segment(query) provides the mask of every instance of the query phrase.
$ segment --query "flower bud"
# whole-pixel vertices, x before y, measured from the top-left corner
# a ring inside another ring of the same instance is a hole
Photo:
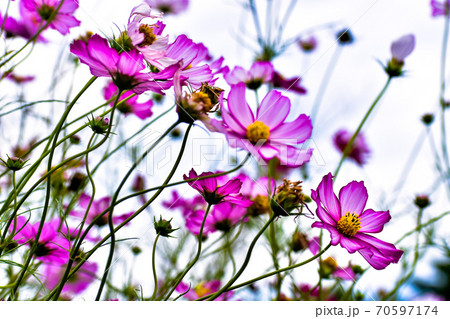
[[[278,187],[275,195],[271,201],[271,207],[275,215],[280,216],[289,216],[293,210],[298,210],[304,203],[304,196],[302,192],[301,181],[294,182],[284,179],[283,184]]]
[[[331,257],[328,257],[322,261],[322,276],[325,278],[327,278],[336,271],[338,267],[337,263],[335,259]]]
[[[292,236],[290,246],[292,250],[292,251],[297,252],[302,251],[308,248],[309,246],[309,242],[306,235],[305,234],[298,231],[295,231]]]
[[[85,185],[83,185],[86,179],[86,175],[83,174],[79,172],[76,172],[71,178],[69,186],[68,185],[68,190],[72,191],[76,191],[81,190],[81,188]]]
[[[417,195],[414,201],[414,203],[417,207],[422,209],[425,208],[431,204],[431,203],[428,196],[426,195]]]
[[[6,156],[8,157],[7,161],[5,161],[2,159],[0,159],[3,163],[4,166],[13,171],[17,171],[22,169],[27,161],[22,160],[21,158],[15,157],[9,157],[9,155]]]
[[[173,237],[169,235],[178,229],[172,229],[172,227],[170,223],[171,219],[169,221],[162,219],[161,215],[159,221],[156,221],[156,219],[154,219],[154,225],[156,233],[161,236],[166,237]]]
[[[434,115],[430,113],[426,114],[424,114],[421,119],[424,124],[428,126],[428,125],[432,124],[432,123],[434,120]]]
[[[402,70],[404,63],[405,58],[411,54],[414,49],[415,45],[415,37],[411,33],[407,35],[403,36],[391,44],[391,51],[392,57],[388,64],[385,68],[385,70],[390,77],[395,77],[403,75],[403,70]]]
[[[354,38],[352,34],[349,29],[344,29],[340,31],[336,34],[336,36],[337,40],[340,45],[346,45],[350,44],[354,42]]]
[[[108,130],[109,126],[109,122],[108,118],[95,117],[97,118],[92,117],[88,124],[89,126],[93,131],[95,133],[105,135]]]
[[[317,41],[315,37],[314,36],[310,36],[309,38],[302,39],[298,39],[297,42],[298,45],[302,51],[308,53],[312,52],[316,49],[317,45]]]

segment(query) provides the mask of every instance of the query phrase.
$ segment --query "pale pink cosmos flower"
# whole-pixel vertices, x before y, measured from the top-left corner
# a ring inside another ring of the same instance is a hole
[[[431,3],[432,11],[432,17],[441,16],[449,15],[450,13],[449,9],[450,5],[450,0],[431,0],[430,5]]]
[[[274,90],[270,91],[263,99],[255,115],[246,101],[245,92],[245,84],[241,83],[232,87],[228,96],[226,108],[222,100],[221,102],[222,117],[226,135],[230,146],[245,149],[267,162],[274,158],[278,158],[281,164],[291,167],[298,167],[309,161],[312,155],[312,149],[299,149],[291,145],[304,143],[311,135],[312,129],[310,118],[304,114],[299,115],[296,119],[290,122],[285,122],[290,110],[290,100],[278,91]]]
[[[364,135],[360,132],[356,137],[350,150],[346,156],[351,159],[361,166],[365,164],[370,153],[370,150],[366,142]],[[343,153],[345,149],[353,134],[348,131],[344,129],[340,129],[333,137],[333,142],[335,146],[339,151]]]
[[[252,206],[252,201],[246,199],[240,192],[242,181],[237,177],[231,179],[225,175],[189,181],[188,184],[199,192],[208,203],[212,205],[218,204],[222,202],[227,202],[246,207]],[[183,176],[184,180],[195,179],[206,176],[213,175],[213,172],[205,172],[199,175],[198,176],[194,169],[190,169],[189,176],[185,175]]]
[[[104,197],[97,200],[93,200],[93,201],[87,215],[86,219],[86,223],[89,224],[93,223],[95,219],[109,207],[111,202],[111,197]],[[79,199],[79,206],[85,210],[79,211],[71,211],[69,215],[75,216],[80,218],[84,218],[85,211],[88,207],[91,197],[85,193],[82,193]],[[113,224],[118,224],[124,221],[131,216],[135,212],[130,212],[124,214],[113,217]],[[104,215],[94,223],[99,227],[107,225],[108,221],[108,214],[104,214]]]
[[[58,232],[58,228],[60,223],[59,219],[53,219],[43,225],[42,231],[39,238],[37,248],[34,253],[36,259],[49,263],[67,263],[69,256],[69,241]],[[15,230],[14,240],[20,244],[25,244],[31,247],[36,237],[40,223],[39,221],[31,225],[24,216],[18,216]],[[10,226],[9,230],[11,233],[14,229],[14,221]]]
[[[404,62],[405,58],[410,55],[413,51],[415,46],[415,36],[412,34],[407,34],[394,41],[391,45],[391,48],[392,58],[399,62]]]
[[[189,300],[195,300],[201,297],[217,292],[221,286],[221,282],[218,280],[211,280],[213,281],[201,282],[191,289],[188,283],[182,282],[176,287],[176,291],[180,293],[188,292],[182,296]],[[222,294],[214,300],[219,301],[229,300],[233,295],[233,291],[229,291]]]
[[[131,40],[134,47],[143,54],[145,60],[150,63],[165,56],[169,40],[169,35],[163,36],[161,35],[165,26],[160,20],[152,24],[146,24],[141,21],[146,18],[153,19],[162,19],[162,13],[157,14],[153,13],[150,7],[145,2],[133,8],[128,21],[127,29],[127,33]]]
[[[129,97],[134,93],[130,91],[126,91],[120,96],[119,101],[127,100],[118,106],[118,109],[122,114],[127,115],[131,113],[143,120],[152,116],[153,114],[152,110],[153,104],[153,100],[149,99],[143,102],[138,102],[139,95],[135,95],[130,98]],[[113,82],[109,82],[103,89],[104,97],[107,101],[118,94],[118,90],[116,86]],[[110,105],[113,106],[115,102],[111,102]]]
[[[140,94],[149,90],[160,94],[164,94],[163,90],[170,88],[173,84],[172,78],[179,66],[178,64],[174,64],[158,73],[145,72],[145,68],[142,55],[136,50],[118,53],[115,49],[110,47],[107,40],[95,34],[86,42],[80,39],[73,42],[70,47],[71,52],[77,56],[81,62],[88,65],[93,76],[100,77],[111,77],[115,85],[121,90],[130,90],[135,93]]]
[[[5,33],[6,38],[21,37],[29,41],[36,33],[39,29],[29,20],[17,20],[14,18],[7,15],[5,20],[3,15],[0,11],[0,25],[2,25]],[[36,40],[38,42],[47,42],[43,36],[39,35]]]
[[[58,31],[63,35],[68,34],[71,28],[75,27],[80,25],[80,21],[76,19],[73,15],[78,7],[78,1],[74,0],[65,0],[61,5],[61,0],[22,0],[20,3],[20,12],[23,20],[31,21],[38,28],[46,24],[48,20],[49,20],[57,9],[58,11],[50,23],[49,27]]]
[[[177,37],[175,41],[168,46],[165,56],[152,62],[154,66],[161,70],[179,61],[181,63],[180,76],[183,85],[187,82],[191,85],[193,89],[199,89],[204,81],[213,86],[215,81],[213,72],[208,64],[204,63],[208,56],[208,49],[201,43],[198,44],[183,34]]]
[[[186,10],[187,10],[189,4],[189,0],[143,0],[147,3],[153,8],[154,8],[166,14],[178,14]]]
[[[271,81],[273,74],[274,70],[273,66],[271,62],[263,61],[258,61],[253,63],[249,71],[246,71],[243,67],[237,66],[230,72],[224,75],[224,79],[226,80],[229,85],[234,85],[242,82],[246,84],[247,88],[255,90],[259,88],[263,84]]]
[[[316,191],[312,190],[311,198],[316,202],[317,206],[316,214],[321,221],[314,222],[311,226],[325,229],[329,231],[331,236],[331,244],[335,246],[339,244],[350,253],[355,253],[357,250],[371,266],[378,270],[386,268],[391,263],[397,263],[404,251],[396,249],[394,245],[383,241],[368,234],[381,232],[384,226],[391,218],[389,211],[375,211],[371,209],[364,210],[368,197],[367,191],[363,182],[352,181],[340,190],[339,200],[333,192],[333,182],[331,173],[324,176]]]
[[[71,299],[75,296],[85,291],[89,286],[92,282],[96,280],[96,274],[99,266],[95,263],[87,261],[83,264],[74,275],[73,274],[65,284],[62,290],[62,296],[67,299]],[[55,264],[45,264],[45,267],[43,275],[44,279],[44,284],[47,289],[50,290],[54,289],[59,283],[65,272],[67,265],[65,264],[61,265]],[[75,262],[74,267],[77,263]]]

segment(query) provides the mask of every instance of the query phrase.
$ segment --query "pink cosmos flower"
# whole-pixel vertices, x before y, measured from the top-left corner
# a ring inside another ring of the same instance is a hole
[[[204,227],[202,233],[204,237],[211,233],[218,231],[227,232],[231,230],[234,226],[240,222],[246,221],[245,215],[247,214],[247,208],[242,206],[233,204],[227,202],[223,202],[214,206],[213,208],[206,218]],[[201,226],[205,215],[205,209],[198,209],[185,216],[186,226],[191,233],[195,235],[199,235]]]
[[[134,47],[143,54],[145,60],[151,63],[160,58],[165,56],[168,45],[169,37],[168,35],[164,36],[161,35],[165,26],[160,20],[153,24],[145,24],[141,21],[146,18],[157,19],[162,18],[162,13],[156,14],[152,13],[150,7],[145,3],[140,5],[133,8],[128,21],[127,29],[127,33],[131,40]]]
[[[449,10],[450,4],[450,0],[439,0],[441,1],[435,0],[431,0],[430,5],[431,3],[432,11],[432,16],[434,17],[444,15],[449,15],[450,11]]]
[[[199,89],[202,83],[206,82],[212,85],[214,84],[213,77],[213,73],[209,65],[204,63],[208,55],[208,50],[202,43],[198,44],[194,42],[185,35],[181,35],[176,38],[176,40],[168,46],[165,56],[152,62],[154,66],[161,70],[179,61],[181,62],[180,75],[182,80],[189,82],[193,89]]]
[[[70,28],[75,27],[80,25],[80,21],[75,18],[73,14],[78,7],[78,1],[74,0],[65,0],[61,5],[61,0],[22,0],[20,3],[20,12],[23,19],[30,21],[38,28],[44,25],[49,20],[56,10],[58,10],[57,14],[51,21],[49,27],[56,30],[64,35],[69,33]]]
[[[135,50],[118,53],[115,49],[110,47],[107,40],[95,34],[86,42],[80,39],[73,42],[70,47],[72,53],[76,55],[82,62],[88,65],[92,74],[99,77],[111,77],[115,85],[121,90],[130,90],[138,94],[142,93],[149,90],[160,94],[164,94],[162,90],[170,88],[173,84],[172,77],[180,65],[174,64],[158,73],[141,72],[145,69],[142,56]]]
[[[353,281],[356,277],[357,276],[354,271],[351,265],[349,263],[349,265],[344,268],[340,267],[339,267],[333,272],[332,276],[344,280],[351,280]]]
[[[246,71],[243,67],[237,66],[230,72],[223,76],[229,85],[234,85],[242,82],[246,84],[247,88],[255,90],[259,88],[263,84],[268,82],[272,80],[274,70],[271,62],[263,61],[258,61],[253,63],[249,71]]]
[[[341,189],[339,195],[339,201],[333,191],[333,184],[331,172],[323,178],[316,191],[312,190],[312,199],[316,202],[317,206],[316,214],[321,221],[312,223],[312,227],[322,228],[328,230],[331,235],[331,244],[335,246],[339,244],[350,253],[359,252],[371,266],[378,270],[383,269],[391,263],[397,263],[402,255],[403,251],[396,249],[394,245],[380,240],[368,234],[381,232],[384,226],[391,218],[389,211],[375,211],[371,209],[364,210],[368,196],[364,183],[355,181],[351,182]]]
[[[238,178],[229,179],[226,175],[202,179],[188,182],[189,185],[198,191],[209,204],[214,205],[223,202],[227,202],[246,207],[252,206],[252,201],[246,199],[243,195],[239,193],[243,182]],[[183,175],[184,180],[192,179],[215,174],[212,172],[205,172],[199,175],[198,176],[194,169],[190,169],[189,176]]]
[[[69,257],[69,241],[58,232],[58,228],[60,223],[59,219],[54,219],[44,224],[39,239],[37,248],[35,254],[36,259],[49,263],[57,263],[61,264],[67,262]],[[23,216],[18,216],[15,231],[14,240],[20,244],[25,244],[31,247],[36,236],[40,223],[39,221],[33,224],[28,223],[28,219]],[[9,230],[12,232],[14,228],[14,223],[11,223]]]
[[[8,16],[4,20],[4,16],[0,11],[0,25],[3,25],[3,29],[5,32],[6,38],[19,37],[29,40],[34,36],[37,31],[37,27],[28,20],[17,20],[12,17]],[[38,42],[46,42],[45,38],[41,35],[39,35],[36,40]]]
[[[78,295],[87,289],[92,282],[96,280],[96,274],[99,266],[95,263],[89,262],[85,262],[80,268],[65,284],[62,290],[62,295],[66,298],[72,299],[74,295]],[[44,284],[47,289],[51,290],[55,288],[59,283],[66,269],[67,265],[50,264],[46,264],[45,269],[43,274],[44,278]],[[76,266],[76,263],[73,265]]]
[[[86,221],[87,224],[91,224],[97,216],[103,212],[110,206],[111,198],[109,197],[104,197],[100,199],[93,201],[87,216]],[[91,197],[85,193],[82,193],[79,199],[79,204],[84,210],[80,211],[71,211],[70,215],[82,218],[85,216],[85,208],[86,210],[91,199]],[[135,212],[130,212],[117,216],[113,216],[113,223],[118,224],[124,221]],[[99,227],[107,225],[108,221],[108,216],[106,213],[102,218],[97,221],[96,224]]]
[[[274,71],[272,79],[272,83],[275,88],[282,88],[290,92],[294,92],[300,94],[306,94],[307,90],[303,87],[300,85],[301,79],[300,77],[296,77],[287,79],[282,76],[279,72],[275,71]]]
[[[403,63],[406,57],[410,55],[414,49],[415,45],[415,37],[413,34],[409,34],[401,37],[395,41],[391,44],[391,48],[392,58],[399,62]]]
[[[280,160],[281,164],[291,167],[298,167],[308,161],[312,155],[312,149],[301,150],[289,144],[299,144],[304,142],[311,136],[312,128],[311,122],[308,116],[301,114],[298,118],[291,122],[284,122],[290,111],[290,100],[278,91],[274,90],[269,92],[262,101],[257,111],[255,116],[246,101],[245,94],[245,84],[241,83],[232,87],[227,100],[227,107],[221,102],[223,122],[226,130],[225,132],[230,146],[242,148],[265,160],[266,162],[276,157]]]
[[[207,204],[202,196],[200,195],[195,196],[189,199],[185,199],[176,191],[172,191],[172,199],[167,201],[163,201],[162,205],[168,209],[180,209],[184,217],[190,214],[194,211],[199,210],[206,210]]]
[[[153,105],[153,101],[150,99],[142,103],[138,102],[139,95],[135,95],[124,102],[120,105],[118,105],[118,110],[125,115],[132,113],[141,119],[145,119],[151,117],[153,114],[152,110]],[[107,101],[118,94],[118,90],[115,84],[111,80],[106,86],[103,91],[104,97]],[[121,96],[118,101],[123,101],[134,93],[130,91],[125,91]],[[114,102],[111,102],[110,106],[114,106]]]
[[[355,161],[360,166],[364,165],[367,161],[368,155],[370,154],[370,150],[366,142],[363,134],[359,133],[355,139],[352,147],[350,151],[347,156],[349,158]],[[333,137],[333,141],[336,148],[342,152],[344,152],[345,149],[353,134],[344,129],[340,129]]]
[[[13,72],[9,72],[5,74],[1,76],[0,75],[0,80],[3,76],[4,77],[16,83],[17,84],[22,85],[25,83],[27,83],[32,81],[36,78],[33,76],[22,76],[18,75]]]
[[[187,10],[189,4],[189,0],[143,0],[147,3],[153,8],[157,9],[162,12],[166,14],[178,14],[186,10]]]
[[[190,288],[189,284],[182,282],[176,287],[176,291],[180,293],[185,293],[187,290],[188,292],[182,296],[189,300],[195,300],[201,297],[217,292],[221,288],[221,283],[218,279],[206,282],[202,282],[197,285],[193,288]],[[233,294],[233,290],[222,294],[214,300],[220,301],[229,300]]]

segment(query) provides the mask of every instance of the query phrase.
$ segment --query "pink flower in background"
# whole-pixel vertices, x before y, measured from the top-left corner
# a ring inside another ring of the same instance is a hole
[[[85,291],[89,286],[92,282],[96,280],[96,275],[98,268],[98,264],[87,261],[80,268],[65,284],[62,290],[62,295],[66,298],[73,298],[73,295],[77,295]],[[50,290],[54,289],[59,283],[66,269],[66,264],[61,265],[55,264],[45,264],[45,269],[43,274],[44,278],[44,284],[47,289]],[[76,263],[73,265],[76,266]]]
[[[242,82],[246,84],[247,88],[255,90],[259,88],[263,84],[268,82],[272,80],[273,73],[274,71],[273,66],[270,62],[263,61],[259,62],[254,62],[249,71],[246,71],[243,67],[237,66],[230,72],[223,76],[229,85],[234,85]]]
[[[153,8],[154,8],[166,14],[178,14],[186,10],[187,10],[189,4],[189,0],[143,0],[147,3]]]
[[[98,200],[94,200],[87,215],[86,222],[87,224],[91,224],[97,216],[104,212],[110,205],[111,199],[110,197],[104,197]],[[91,197],[85,193],[82,193],[79,199],[79,204],[82,209],[87,209],[89,203],[91,199]],[[135,212],[130,212],[117,216],[113,216],[113,223],[118,224],[124,221]],[[95,224],[100,227],[108,224],[108,214],[104,214]],[[80,211],[71,211],[70,215],[78,217],[83,218],[85,214],[85,210]]]
[[[432,16],[434,17],[444,15],[449,15],[450,0],[431,0],[430,5],[431,3],[432,11]]]
[[[287,79],[282,76],[279,72],[275,71],[274,71],[272,79],[272,83],[275,88],[282,88],[289,92],[294,92],[300,94],[306,94],[307,90],[303,87],[300,85],[301,79],[300,77],[295,77]]]
[[[391,50],[392,58],[396,60],[397,62],[402,63],[403,63],[406,57],[410,55],[413,51],[415,46],[415,37],[412,33],[407,35],[403,36],[398,39],[391,44]]]
[[[169,37],[168,35],[164,36],[161,35],[165,26],[160,20],[153,24],[145,24],[141,21],[146,18],[154,19],[158,19],[162,18],[162,14],[152,14],[151,9],[147,4],[144,3],[132,9],[127,26],[127,33],[131,40],[134,47],[143,54],[145,60],[150,63],[164,56],[165,56],[168,45]]]
[[[154,66],[161,70],[179,61],[181,62],[180,75],[182,81],[187,81],[195,89],[199,89],[202,83],[207,82],[214,85],[213,77],[213,73],[209,65],[204,63],[208,55],[208,50],[202,43],[198,44],[194,42],[185,35],[179,35],[174,42],[169,45],[165,56],[152,62]]]
[[[69,256],[69,241],[58,232],[58,229],[60,222],[57,218],[45,223],[42,229],[35,254],[36,259],[49,263],[67,263]],[[40,222],[30,224],[24,216],[18,216],[15,231],[14,240],[20,244],[25,244],[31,247],[36,237]],[[9,230],[12,232],[14,228],[14,221],[10,226]]]
[[[391,218],[389,211],[375,211],[371,209],[364,210],[368,196],[364,183],[355,181],[351,182],[341,189],[339,195],[339,201],[333,191],[333,184],[331,172],[323,178],[316,191],[312,190],[312,199],[316,202],[317,206],[316,215],[322,221],[313,223],[312,227],[322,228],[328,230],[331,236],[331,244],[335,246],[339,244],[350,253],[359,252],[371,266],[378,270],[383,269],[391,263],[397,263],[402,255],[403,251],[396,249],[394,245],[380,240],[368,234],[381,232],[384,226]]]
[[[7,38],[17,37],[21,37],[29,41],[36,33],[38,28],[34,25],[28,20],[17,20],[12,17],[8,16],[4,20],[4,16],[0,11],[0,25],[3,25],[3,29]],[[45,38],[41,35],[38,35],[36,42],[46,42]]]
[[[184,217],[190,214],[194,211],[199,210],[206,210],[207,204],[202,196],[200,195],[195,196],[188,199],[184,199],[177,191],[173,191],[171,199],[167,201],[163,201],[162,205],[168,209],[180,209]]]
[[[229,203],[230,202],[223,202],[214,206],[213,208],[206,218],[204,227],[202,233],[204,236],[217,231],[228,232],[238,223],[246,220],[244,216],[248,213],[246,207]],[[185,216],[186,226],[189,231],[194,235],[198,235],[205,215],[205,209],[198,209]]]
[[[359,133],[355,139],[353,143],[352,147],[348,153],[347,157],[353,160],[361,166],[365,164],[370,153],[370,150],[368,146],[362,133]],[[340,129],[333,137],[334,146],[343,153],[345,149],[353,134],[344,129]]]
[[[150,98],[146,101],[141,103],[138,102],[139,95],[135,95],[128,99],[120,105],[118,105],[118,110],[125,115],[127,115],[131,113],[134,114],[141,119],[145,119],[151,117],[153,113],[151,109],[153,106],[153,102]],[[117,95],[118,91],[117,87],[113,82],[109,82],[103,91],[104,97],[107,100],[111,99],[112,97]],[[134,93],[130,91],[125,91],[121,96],[118,101],[123,101]],[[113,106],[114,104],[114,100],[110,105]]]
[[[89,66],[92,75],[100,77],[111,77],[115,85],[122,90],[131,90],[135,93],[140,94],[149,90],[160,94],[164,94],[162,90],[170,88],[173,84],[172,78],[179,66],[177,63],[157,73],[143,72],[145,68],[143,61],[143,57],[135,50],[119,53],[114,49],[109,46],[107,40],[95,34],[86,42],[80,39],[73,42],[70,47],[72,53],[79,57],[81,62]]]
[[[189,300],[195,300],[201,297],[217,292],[221,288],[221,283],[218,279],[206,282],[202,282],[197,285],[193,288],[190,288],[189,284],[182,282],[176,287],[176,291],[180,293],[185,293],[187,290],[188,292],[182,296]],[[229,300],[233,295],[233,291],[229,291],[222,294],[214,300],[219,301]]]
[[[290,110],[290,100],[278,91],[274,90],[269,92],[262,101],[257,111],[255,116],[246,101],[245,94],[245,85],[241,83],[232,87],[227,100],[227,106],[226,108],[221,100],[223,122],[226,129],[226,136],[231,147],[236,147],[245,149],[262,158],[267,162],[275,157],[279,159],[282,165],[293,167],[298,167],[307,162],[312,155],[312,149],[301,150],[289,144],[300,144],[304,142],[311,136],[312,128],[311,122],[308,116],[302,114],[291,122],[285,122]]]
[[[23,20],[31,21],[38,28],[43,26],[52,16],[57,9],[58,11],[48,26],[64,35],[69,33],[70,29],[80,25],[80,21],[76,19],[73,15],[78,6],[78,1],[74,0],[65,0],[61,5],[61,0],[22,0],[20,3],[20,12]]]
[[[189,185],[198,191],[209,204],[214,205],[223,202],[227,202],[246,207],[252,206],[252,201],[246,199],[243,195],[239,193],[243,182],[238,178],[229,179],[226,175],[202,179],[188,182]],[[184,180],[192,179],[215,174],[212,172],[205,172],[199,175],[198,176],[194,169],[190,169],[189,176],[183,175]]]
[[[0,79],[3,77],[12,81],[20,85],[33,81],[36,78],[33,76],[22,76],[18,75],[13,72],[9,72],[0,77]]]

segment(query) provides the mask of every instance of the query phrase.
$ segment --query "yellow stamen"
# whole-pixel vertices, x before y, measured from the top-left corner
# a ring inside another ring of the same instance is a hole
[[[206,287],[201,283],[194,288],[194,290],[199,298],[206,295],[210,293],[211,293],[211,289],[210,289]]]
[[[260,140],[267,141],[270,135],[270,131],[269,127],[262,122],[258,121],[253,122],[255,123],[250,124],[247,128],[246,136],[249,141],[253,144],[255,144]]]
[[[143,34],[144,34],[144,40],[138,45],[141,47],[147,46],[153,44],[153,42],[155,42],[157,38],[155,34],[153,33],[153,29],[150,25],[144,24],[143,24],[139,26],[139,32]]]
[[[356,213],[352,213],[348,212],[343,216],[341,217],[337,224],[337,229],[340,233],[346,237],[353,237],[358,231],[361,228],[360,219]]]

